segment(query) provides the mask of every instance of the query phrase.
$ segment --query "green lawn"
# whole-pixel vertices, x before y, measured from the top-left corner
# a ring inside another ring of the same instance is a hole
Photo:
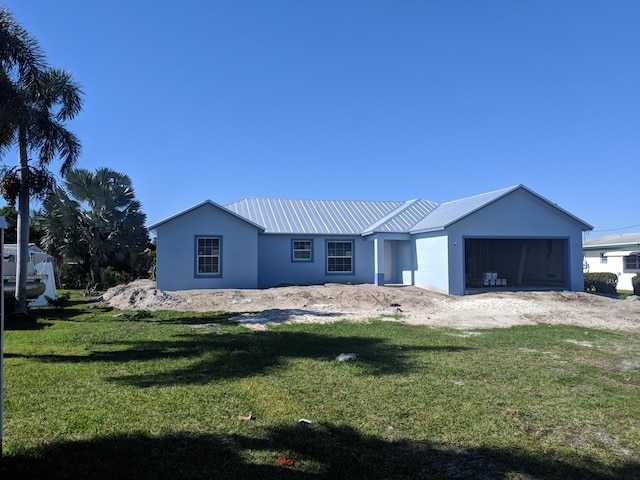
[[[33,309],[38,321],[30,326],[8,323],[5,342],[4,454],[0,470],[1,479],[174,479],[469,478],[529,479],[640,478],[640,338],[633,335],[565,326],[530,326],[469,332],[413,326],[381,321],[308,325],[284,325],[264,331],[252,331],[228,322],[229,315],[162,312],[137,320],[75,300],[67,310]],[[334,358],[341,352],[356,352],[360,360],[352,363],[337,363]],[[293,460],[293,465],[279,465],[279,456]],[[312,420],[310,425],[299,423],[300,418]]]

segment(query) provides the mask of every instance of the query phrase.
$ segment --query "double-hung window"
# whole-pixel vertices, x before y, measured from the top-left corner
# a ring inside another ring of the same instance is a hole
[[[353,273],[353,241],[327,241],[327,272],[332,273]]]
[[[625,269],[630,270],[636,270],[636,271],[640,270],[640,255],[636,254],[633,254],[626,257],[625,258]]]
[[[220,275],[221,270],[220,265],[221,239],[220,237],[198,237],[196,243],[196,271],[197,275]]]
[[[293,239],[292,242],[292,262],[309,262],[313,261],[313,244],[312,240]]]

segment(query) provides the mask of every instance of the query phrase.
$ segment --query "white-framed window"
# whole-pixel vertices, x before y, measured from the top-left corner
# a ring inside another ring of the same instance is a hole
[[[302,239],[292,239],[292,262],[309,262],[313,261],[313,244],[312,240]]]
[[[327,273],[353,273],[353,241],[327,241]]]
[[[604,253],[600,253],[600,263],[603,264],[607,264],[608,262],[608,257],[604,255],[606,254]]]
[[[220,275],[221,271],[220,259],[221,245],[221,237],[196,237],[196,275]]]
[[[625,269],[628,270],[640,271],[640,255],[636,254],[634,254],[626,257],[625,258]]]

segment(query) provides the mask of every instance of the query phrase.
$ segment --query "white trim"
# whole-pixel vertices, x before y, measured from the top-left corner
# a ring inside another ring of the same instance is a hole
[[[606,252],[601,256],[606,257],[624,257],[632,255],[636,255],[640,254],[640,251],[609,251],[611,252]]]

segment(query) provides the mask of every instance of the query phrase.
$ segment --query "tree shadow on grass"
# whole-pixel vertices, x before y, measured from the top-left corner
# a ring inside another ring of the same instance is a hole
[[[415,351],[453,352],[468,350],[468,347],[454,346],[421,346],[393,344],[382,338],[347,336],[330,336],[301,332],[270,330],[257,332],[241,330],[235,333],[185,333],[175,340],[161,341],[134,341],[123,344],[109,345],[109,350],[94,352],[88,355],[30,355],[8,354],[7,358],[30,358],[45,362],[84,362],[131,363],[131,373],[110,378],[113,382],[141,387],[199,384],[230,378],[242,378],[260,374],[283,365],[291,359],[310,359],[319,361],[334,362],[337,355],[344,352],[355,352],[359,356],[353,366],[364,374],[377,375],[404,373],[411,370]],[[189,365],[168,369],[164,364],[161,371],[139,374],[139,363],[166,359],[181,360],[190,360]]]
[[[60,441],[24,451],[4,458],[0,471],[2,478],[19,480],[70,479],[100,480],[105,479],[267,479],[505,479],[509,478],[566,479],[639,479],[640,465],[636,462],[621,463],[612,467],[595,462],[587,455],[573,455],[568,459],[549,453],[541,455],[519,450],[486,447],[465,449],[427,442],[388,439],[383,437],[361,435],[351,427],[328,424],[299,425],[256,431],[253,425],[247,423],[245,432],[231,435],[179,433],[162,436],[153,436],[143,433],[111,436],[79,441]],[[279,457],[291,459],[292,465],[280,465]]]
[[[4,331],[16,331],[37,330],[41,330],[52,325],[52,322],[41,321],[37,321],[31,317],[23,318],[18,318],[11,316],[6,316],[4,322]]]
[[[171,311],[159,311],[133,310],[131,311],[119,311],[113,315],[115,320],[129,321],[141,324],[185,325],[189,325],[194,329],[202,326],[235,325],[238,323],[232,319],[240,314],[236,312],[213,311],[215,312],[191,312],[185,315],[185,312]]]

